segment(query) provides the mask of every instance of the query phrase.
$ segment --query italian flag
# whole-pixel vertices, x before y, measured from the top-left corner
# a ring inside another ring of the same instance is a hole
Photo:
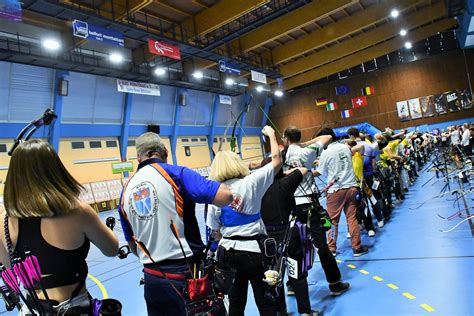
[[[351,109],[347,110],[341,112],[341,116],[343,119],[347,119],[348,118],[353,117],[353,110]]]
[[[332,102],[330,103],[329,103],[326,105],[327,109],[327,111],[333,111],[338,108],[337,103],[333,102]]]

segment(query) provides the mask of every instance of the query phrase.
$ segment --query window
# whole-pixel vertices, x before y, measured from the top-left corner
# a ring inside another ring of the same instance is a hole
[[[85,146],[84,142],[71,142],[71,145],[72,149],[84,149],[85,147]]]
[[[189,139],[184,139],[183,137],[182,142],[189,142]]]
[[[7,152],[7,145],[5,144],[0,144],[0,152],[3,152],[1,153],[6,152]]]
[[[89,144],[90,148],[102,148],[102,144],[101,141],[90,141]]]
[[[106,147],[111,148],[116,148],[117,146],[117,141],[113,140],[115,141],[106,141]]]
[[[130,147],[131,146],[135,146],[136,145],[136,141],[134,140],[128,140],[128,146]]]
[[[193,138],[192,137],[191,142],[197,142],[200,140],[197,138]]]
[[[216,139],[215,137],[213,140],[214,143],[217,143],[218,141],[217,137]]]
[[[206,142],[207,141],[206,138],[200,138],[201,143],[202,142]]]

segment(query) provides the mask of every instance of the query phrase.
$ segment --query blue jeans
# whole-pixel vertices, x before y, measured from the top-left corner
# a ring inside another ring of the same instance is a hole
[[[185,316],[186,312],[185,308],[184,297],[179,295],[170,283],[173,283],[176,289],[181,293],[183,293],[185,286],[185,281],[171,280],[155,276],[145,272],[144,277],[145,282],[144,289],[144,295],[147,306],[148,315],[153,316],[155,315],[160,316],[174,315],[179,316]],[[166,265],[160,265],[161,271],[167,273],[184,273],[188,271],[188,267],[184,264],[183,265],[173,264]]]

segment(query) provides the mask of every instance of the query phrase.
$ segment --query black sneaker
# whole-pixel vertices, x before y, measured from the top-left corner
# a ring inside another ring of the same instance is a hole
[[[338,296],[342,294],[347,291],[350,287],[350,283],[341,281],[336,284],[332,285],[329,286],[329,287],[331,291],[331,295],[336,296]]]
[[[367,246],[359,246],[361,247],[357,249],[353,249],[353,256],[356,257],[363,255],[367,253],[368,253],[369,250]]]

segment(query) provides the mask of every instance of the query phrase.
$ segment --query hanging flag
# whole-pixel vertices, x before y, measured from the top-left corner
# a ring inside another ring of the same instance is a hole
[[[347,119],[348,118],[353,117],[353,110],[351,109],[347,110],[341,112],[341,116],[343,119]]]
[[[327,105],[328,103],[326,98],[317,98],[316,101],[316,105],[318,106]]]
[[[362,88],[362,94],[365,96],[371,95],[375,94],[375,91],[374,86],[369,86]]]
[[[337,104],[336,102],[332,102],[330,103],[329,103],[326,105],[327,109],[327,111],[333,111],[338,108]]]
[[[367,100],[365,96],[361,96],[363,97],[359,97],[351,99],[352,103],[354,109],[365,106],[367,106]]]
[[[181,56],[179,47],[150,39],[148,39],[148,43],[149,53],[161,56],[165,56],[173,59],[180,60]]]
[[[337,86],[335,87],[336,93],[336,95],[342,95],[347,94],[351,91],[350,90],[349,86],[345,85],[339,85],[341,86]]]

